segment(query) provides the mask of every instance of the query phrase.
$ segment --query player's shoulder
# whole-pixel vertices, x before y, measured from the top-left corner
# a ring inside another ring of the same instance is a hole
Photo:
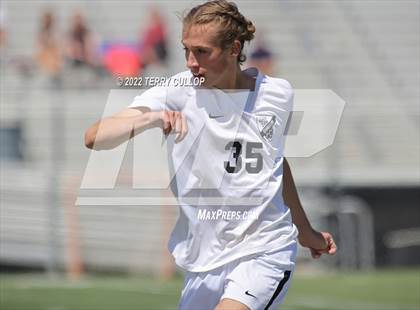
[[[275,92],[284,93],[289,95],[293,95],[293,88],[291,84],[288,80],[281,78],[274,77],[266,75],[265,74],[263,80],[265,83],[267,88]]]
[[[183,110],[187,102],[192,98],[193,98],[194,90],[192,82],[193,74],[188,70],[180,72],[170,76],[168,85],[167,90],[167,102],[171,109],[181,111]]]
[[[289,81],[285,79],[281,78],[274,77],[266,75],[263,75],[262,82],[262,93],[265,98],[272,101],[275,101],[280,104],[287,104],[291,106],[293,101],[294,93],[293,87]]]

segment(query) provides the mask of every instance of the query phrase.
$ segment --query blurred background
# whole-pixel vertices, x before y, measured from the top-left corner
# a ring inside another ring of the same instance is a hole
[[[84,147],[84,131],[102,116],[110,90],[116,88],[115,76],[170,76],[186,69],[182,47],[180,15],[200,1],[22,1],[0,1],[0,154],[1,176],[0,225],[1,309],[175,309],[182,284],[181,271],[176,268],[166,249],[166,243],[177,214],[176,208],[165,206],[115,206],[75,205],[76,199],[89,195],[79,188],[91,152]],[[336,236],[339,250],[336,256],[313,261],[306,250],[300,248],[296,275],[283,309],[420,309],[420,238],[419,35],[420,5],[418,0],[389,0],[279,1],[236,1],[241,12],[257,26],[256,38],[246,49],[248,60],[243,67],[256,66],[266,74],[287,79],[297,89],[331,89],[347,102],[333,146],[311,157],[289,159],[304,206],[316,229],[329,230]],[[129,188],[130,168],[128,163],[121,171],[118,181],[119,188]]]

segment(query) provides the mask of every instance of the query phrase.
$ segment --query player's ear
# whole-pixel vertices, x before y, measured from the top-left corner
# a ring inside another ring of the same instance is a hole
[[[234,40],[234,41],[231,47],[231,56],[238,57],[240,55],[241,49],[241,44],[239,40]]]

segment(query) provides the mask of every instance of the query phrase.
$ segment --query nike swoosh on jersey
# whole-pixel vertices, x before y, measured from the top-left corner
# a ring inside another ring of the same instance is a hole
[[[249,293],[249,291],[248,289],[245,293],[247,295],[255,298],[257,297]]]
[[[209,114],[209,118],[213,119],[222,117],[225,115],[213,115]]]

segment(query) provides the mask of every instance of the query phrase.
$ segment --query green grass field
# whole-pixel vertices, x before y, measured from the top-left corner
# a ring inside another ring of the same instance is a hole
[[[168,282],[138,277],[88,276],[81,280],[73,283],[63,278],[50,279],[44,275],[11,275],[1,274],[0,305],[1,310],[23,309],[34,310],[89,310],[176,309],[177,302],[182,284],[182,279],[178,278]],[[285,302],[281,309],[306,310],[315,309],[376,310],[420,309],[420,269],[398,270],[367,273],[338,273],[333,275],[317,276],[295,276]]]

